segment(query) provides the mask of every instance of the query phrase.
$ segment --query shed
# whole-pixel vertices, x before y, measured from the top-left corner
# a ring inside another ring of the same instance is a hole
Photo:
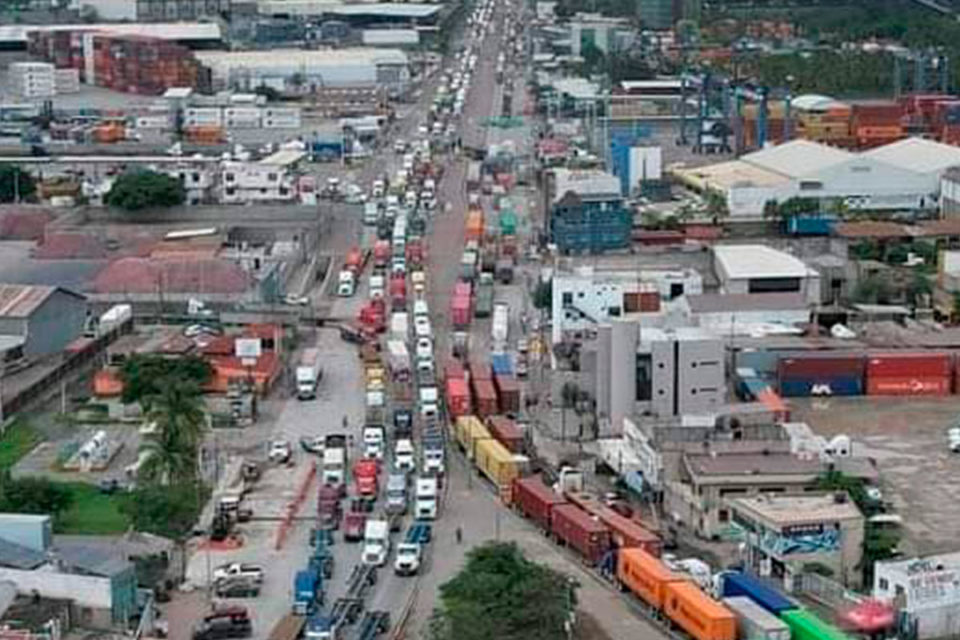
[[[82,334],[88,311],[86,299],[83,295],[60,287],[13,284],[0,284],[0,336],[22,339],[22,355],[29,358],[40,357],[62,351],[70,342]]]

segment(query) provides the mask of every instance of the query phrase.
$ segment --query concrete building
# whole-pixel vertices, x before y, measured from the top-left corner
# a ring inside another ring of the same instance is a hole
[[[25,99],[48,98],[56,95],[55,68],[53,64],[41,62],[18,62],[10,64],[7,68],[9,88],[18,96]]]
[[[960,217],[960,167],[952,167],[944,172],[940,181],[940,213],[942,218],[955,218]]]
[[[219,183],[219,201],[226,204],[274,201],[293,201],[296,197],[296,180],[293,172],[298,164],[306,157],[306,152],[285,150],[277,152],[257,162],[227,161],[223,163],[220,170],[221,176]]]
[[[717,336],[750,335],[782,331],[789,332],[810,322],[810,306],[801,293],[747,293],[743,294],[706,294],[685,296],[679,303],[684,316],[690,324]]]
[[[662,418],[687,415],[713,415],[722,409],[726,396],[725,357],[722,339],[691,328],[668,330],[645,327],[635,320],[619,320],[600,325],[589,356],[581,355],[590,362],[581,368],[593,374],[593,394],[597,402],[597,413],[610,419],[604,426],[604,436],[617,433],[624,418],[637,414]]]
[[[834,579],[853,589],[860,585],[862,577],[860,564],[862,560],[865,522],[858,508],[845,493],[783,495],[767,491],[762,495],[739,497],[727,496],[726,504],[734,524],[746,532],[746,564],[759,575],[781,579],[788,590],[792,588],[793,577],[804,572],[804,567],[811,564],[821,565],[831,571]]]
[[[613,175],[599,170],[585,170],[553,169],[552,174],[552,187],[549,191],[550,231],[551,240],[562,253],[595,253],[628,247],[631,241],[632,215],[624,206],[619,179]]]
[[[960,633],[960,553],[954,552],[945,554],[894,561],[877,562],[874,566],[873,597],[892,604],[899,613],[899,631],[905,636],[920,640],[955,637]]]
[[[29,596],[35,594],[45,598],[70,600],[75,607],[77,623],[81,626],[99,628],[124,627],[137,612],[137,584],[133,564],[124,555],[121,547],[113,546],[97,549],[84,546],[82,539],[61,544],[50,540],[50,517],[19,514],[0,514],[0,580],[15,584],[17,594]]]
[[[193,20],[204,18],[219,18],[231,10],[231,0],[79,0],[80,7],[95,10],[98,18],[106,20],[155,22],[168,21]]]
[[[668,302],[686,295],[702,293],[703,284],[701,275],[694,269],[607,270],[595,271],[591,266],[578,268],[574,273],[555,273],[552,282],[552,305],[551,314],[553,343],[561,342],[566,334],[595,330],[601,324],[615,318],[628,319],[638,314],[659,311],[661,302]]]
[[[110,36],[135,36],[177,42],[185,45],[206,46],[216,45],[222,41],[222,30],[217,22],[177,22],[155,23],[127,22],[88,24],[22,25],[0,25],[0,47],[8,49],[26,49],[32,34],[61,34],[67,44],[65,53],[72,49],[77,53],[82,35],[95,33]]]
[[[747,154],[736,160],[703,167],[678,169],[674,174],[693,188],[720,192],[727,200],[732,219],[760,219],[766,201],[783,202],[794,197],[812,198],[827,202],[841,201],[851,209],[870,211],[899,211],[932,210],[938,206],[942,176],[952,167],[960,165],[960,148],[920,138],[910,138],[859,153],[855,153],[805,140],[795,140],[773,147]]]
[[[802,261],[787,253],[773,249],[764,245],[716,245],[712,248],[714,260],[714,269],[719,280],[721,293],[736,294],[800,293],[808,304],[816,304],[820,303],[820,277],[818,272],[810,268]]]
[[[396,96],[406,91],[410,82],[409,60],[402,50],[383,48],[346,48],[335,50],[321,50],[279,49],[267,51],[197,51],[196,56],[202,65],[210,70],[212,86],[216,89],[230,89],[249,91],[264,85],[282,91],[292,88],[307,90],[312,88],[356,86],[360,87],[379,86]]]
[[[667,490],[667,507],[670,514],[684,523],[699,536],[710,539],[730,533],[731,523],[731,512],[728,502],[731,498],[765,493],[782,494],[798,494],[813,487],[823,467],[819,460],[801,459],[785,453],[719,454],[713,452],[704,454],[684,453],[679,480],[669,483]]]
[[[88,314],[86,297],[59,287],[10,284],[0,284],[0,350],[9,358],[23,357],[33,359],[60,352],[69,343],[82,334]]]
[[[326,17],[340,19],[355,25],[380,24],[431,25],[437,23],[444,6],[438,4],[385,2],[381,3],[375,2],[342,3],[324,0],[258,0],[258,12],[262,15],[278,17]]]

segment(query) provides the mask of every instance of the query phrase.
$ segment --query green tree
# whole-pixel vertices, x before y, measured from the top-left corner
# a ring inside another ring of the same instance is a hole
[[[780,207],[778,203],[775,199],[770,199],[765,202],[763,206],[763,218],[767,220],[780,220]]]
[[[779,212],[782,217],[789,217],[799,215],[815,214],[819,212],[820,206],[818,200],[813,198],[794,197],[788,199],[779,205]]]
[[[705,201],[707,215],[712,218],[714,224],[717,224],[720,220],[729,216],[729,209],[726,197],[721,193],[714,191],[710,191],[706,194]]]
[[[514,543],[490,543],[472,549],[468,554],[465,567],[452,579],[440,586],[440,603],[431,620],[429,636],[432,640],[554,640],[566,637],[576,603],[576,584],[568,577],[547,567],[529,561]]]
[[[177,484],[166,486],[143,484],[126,496],[120,506],[120,510],[128,516],[134,528],[138,531],[146,532],[176,540],[180,540],[190,533],[196,522],[202,503],[203,497],[194,484]]]
[[[136,211],[154,207],[169,207],[178,205],[183,203],[185,199],[185,190],[180,181],[174,177],[148,170],[138,170],[126,173],[117,178],[110,190],[105,197],[105,203],[110,206],[132,211]]]
[[[162,390],[171,383],[182,382],[191,383],[198,387],[208,382],[212,374],[210,366],[205,360],[195,356],[188,356],[180,358],[168,358],[156,355],[133,355],[124,362],[120,375],[124,385],[122,399],[124,403],[140,402],[146,411],[150,410],[150,401],[161,394]]]
[[[535,308],[540,310],[552,308],[552,281],[539,280],[537,283],[532,295],[532,303]]]
[[[141,450],[150,454],[139,471],[140,475],[153,482],[163,485],[192,482],[196,478],[199,448],[202,441],[206,420],[198,388],[191,383],[169,381],[158,395],[151,399],[147,420],[156,426],[155,432],[141,442]]]
[[[55,520],[72,504],[73,495],[67,487],[47,479],[30,477],[14,479],[7,470],[0,478],[0,511],[5,512],[36,514],[48,514]]]
[[[885,304],[890,302],[893,294],[893,290],[886,278],[876,275],[871,275],[859,281],[853,295],[855,302],[874,304]]]
[[[25,200],[32,198],[36,191],[36,182],[32,174],[17,165],[12,165],[4,164],[0,166],[0,202],[7,203]]]
[[[823,491],[845,492],[856,505],[867,520],[864,533],[863,558],[860,566],[865,582],[872,582],[873,566],[875,562],[889,559],[895,556],[901,536],[898,530],[886,528],[870,521],[870,517],[883,512],[884,505],[871,497],[862,479],[849,476],[835,470],[831,470],[818,477],[817,487]]]

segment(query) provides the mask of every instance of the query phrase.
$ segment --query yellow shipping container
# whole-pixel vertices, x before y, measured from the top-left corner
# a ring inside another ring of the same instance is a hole
[[[520,470],[514,455],[499,442],[493,438],[477,442],[475,447],[476,463],[480,471],[500,489],[510,486],[513,480],[520,476]]]
[[[479,442],[493,438],[480,419],[475,416],[459,416],[454,424],[454,435],[461,448],[466,452],[468,459],[473,459]]]

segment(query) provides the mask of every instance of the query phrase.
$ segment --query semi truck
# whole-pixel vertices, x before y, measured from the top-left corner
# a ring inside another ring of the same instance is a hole
[[[400,382],[404,382],[408,380],[410,376],[410,356],[405,342],[397,339],[387,341],[388,357],[388,361],[392,378],[396,381]]]
[[[295,371],[295,375],[297,387],[297,397],[301,400],[315,399],[317,387],[322,376],[321,357],[319,348],[309,348],[302,353],[299,363]]]
[[[491,336],[494,346],[502,346],[506,344],[509,336],[509,307],[507,303],[499,302],[494,304],[491,332]]]
[[[318,604],[322,604],[322,581],[320,575],[315,571],[308,569],[297,571],[294,578],[294,592],[293,613],[297,615],[304,616],[312,614],[315,610]]]
[[[430,520],[436,519],[437,515],[438,484],[436,478],[424,477],[419,477],[416,482],[416,503],[415,516],[417,519]]]
[[[383,566],[386,562],[390,550],[389,529],[389,525],[386,520],[378,519],[369,519],[366,524],[362,562],[365,564],[375,566]]]
[[[398,544],[394,566],[394,573],[399,576],[409,576],[418,574],[421,565],[423,549],[431,537],[431,528],[429,524],[415,521],[408,529],[403,542]]]
[[[494,282],[492,274],[486,273],[481,273],[476,291],[474,314],[476,318],[485,318],[490,316],[493,310],[494,292]]]

